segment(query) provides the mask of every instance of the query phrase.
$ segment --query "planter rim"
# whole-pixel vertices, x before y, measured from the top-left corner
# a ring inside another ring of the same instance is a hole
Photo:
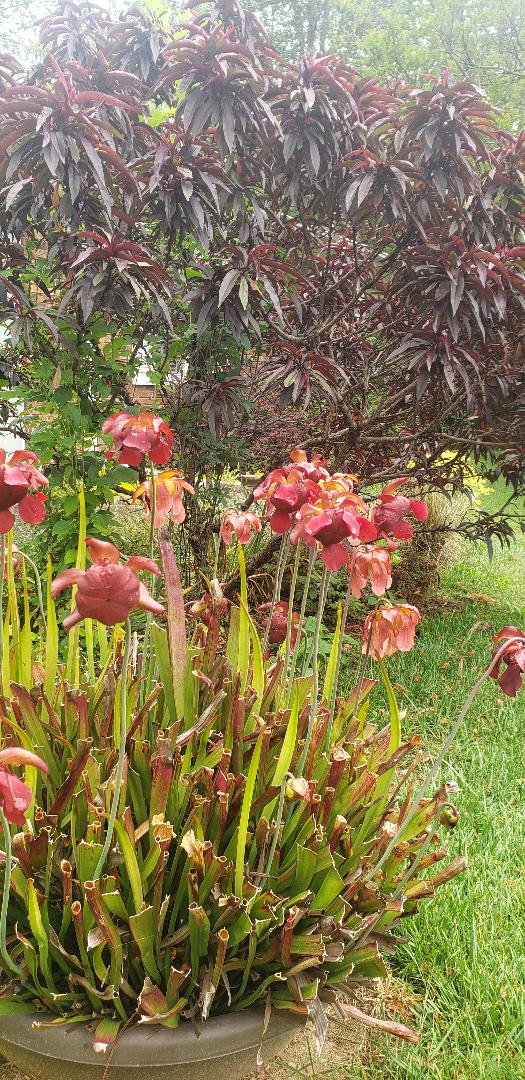
[[[110,1069],[137,1069],[137,1076],[142,1075],[149,1064],[156,1066],[183,1065],[232,1058],[258,1046],[302,1027],[306,1021],[295,1014],[273,1011],[268,1027],[263,1037],[264,1011],[259,1008],[250,1008],[237,1012],[231,1012],[212,1017],[202,1024],[197,1035],[195,1027],[188,1020],[173,1030],[157,1025],[134,1025],[125,1032],[112,1053]],[[73,1024],[37,1030],[32,1027],[34,1021],[43,1021],[48,1018],[46,1013],[0,1016],[0,1043],[8,1043],[45,1058],[59,1059],[62,1063],[100,1065],[107,1061],[107,1055],[94,1052],[88,1024]]]

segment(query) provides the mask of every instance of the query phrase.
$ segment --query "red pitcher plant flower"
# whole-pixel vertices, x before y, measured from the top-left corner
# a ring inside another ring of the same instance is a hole
[[[8,458],[5,450],[0,450],[0,534],[8,533],[16,521],[11,509],[17,504],[21,520],[29,524],[40,524],[45,518],[45,502],[48,497],[37,488],[48,485],[48,480],[38,468],[39,458],[29,450],[17,450]]]
[[[272,531],[281,534],[287,532],[292,525],[295,514],[308,502],[315,501],[320,495],[319,481],[329,478],[329,474],[324,465],[324,460],[317,455],[309,462],[304,452],[295,450],[291,455],[292,460],[290,464],[274,470],[258,485],[253,494],[255,500],[265,499],[270,516],[269,523]]]
[[[326,459],[317,453],[313,454],[310,460],[304,450],[300,449],[294,449],[290,454],[290,460],[303,474],[314,482],[318,482],[329,475],[326,467],[327,463]]]
[[[239,543],[243,545],[250,541],[252,533],[257,533],[261,531],[262,527],[261,521],[254,513],[249,511],[243,512],[227,511],[222,518],[220,529],[220,536],[226,546],[230,546],[234,532]]]
[[[416,628],[421,620],[421,616],[417,608],[410,604],[381,606],[369,614],[366,619],[363,627],[362,648],[363,655],[367,653],[374,659],[380,659],[392,655],[397,651],[407,652],[413,647]]]
[[[391,535],[400,540],[409,540],[413,534],[413,527],[410,522],[405,520],[407,514],[411,512],[418,521],[424,521],[428,516],[428,506],[426,502],[412,499],[396,494],[398,488],[408,481],[409,477],[404,477],[391,482],[383,489],[379,497],[379,504],[373,512],[373,521],[382,535]]]
[[[493,638],[494,642],[509,641],[508,649],[504,650],[491,673],[491,677],[497,681],[503,693],[510,697],[515,697],[522,685],[523,675],[525,671],[525,632],[514,626],[506,626]],[[500,669],[502,664],[506,665],[504,670],[500,675]]]
[[[183,524],[186,514],[182,496],[184,491],[195,494],[194,488],[185,480],[179,470],[166,470],[158,474],[155,478],[155,517],[154,528],[158,529],[164,526],[168,518],[175,524]],[[148,478],[133,491],[132,502],[138,498],[142,500],[146,515],[151,516],[153,503],[152,492],[152,479]]]
[[[21,747],[8,747],[0,752],[0,806],[8,822],[21,827],[25,825],[25,814],[31,803],[33,794],[30,788],[15,775],[9,771],[9,767],[22,765],[27,766],[33,766],[48,775],[48,767],[39,756]]]
[[[85,542],[93,565],[86,571],[73,568],[64,571],[53,581],[51,592],[53,599],[63,590],[73,585],[77,586],[75,610],[63,621],[64,629],[69,630],[85,618],[91,618],[109,626],[126,621],[133,610],[140,609],[159,615],[164,614],[164,607],[154,599],[134,571],[141,570],[160,576],[160,572],[154,560],[141,556],[132,556],[124,564],[120,563],[121,553],[113,544],[101,540],[88,538]]]
[[[266,603],[259,606],[259,611],[264,614],[267,612],[271,612],[268,634],[268,644],[281,644],[286,641],[289,611],[289,605],[287,601],[279,601],[274,606],[272,611],[272,603]],[[300,615],[298,611],[292,611],[291,647],[294,648],[297,637]],[[265,625],[268,621],[268,616],[266,616]]]
[[[330,497],[334,499],[339,496],[343,496],[354,493],[354,489],[358,482],[358,478],[352,473],[332,473],[329,477],[321,480],[320,485],[324,493],[329,493]],[[361,501],[362,508],[365,508],[365,504]],[[355,496],[356,500],[359,501],[359,496]]]
[[[348,562],[349,554],[346,543],[356,544],[376,539],[378,535],[377,529],[365,515],[366,506],[359,496],[350,493],[331,497],[331,493],[323,491],[317,501],[304,505],[296,516],[296,522],[290,538],[294,542],[301,538],[309,548],[315,542],[320,545],[320,558],[328,570],[337,571]]]
[[[108,417],[102,425],[102,433],[111,435],[115,444],[115,449],[107,452],[109,457],[116,457],[120,463],[134,467],[139,466],[144,456],[149,457],[150,461],[157,465],[166,465],[170,461],[174,434],[166,423],[159,417],[146,413],[134,416],[126,412],[121,412]]]
[[[378,547],[359,550],[353,555],[349,568],[352,595],[357,599],[361,599],[361,594],[370,579],[371,591],[376,596],[382,596],[392,586],[392,556],[386,547]]]

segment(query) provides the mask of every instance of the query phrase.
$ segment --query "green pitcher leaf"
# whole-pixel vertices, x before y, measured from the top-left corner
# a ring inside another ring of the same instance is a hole
[[[264,730],[261,730],[254,749],[246,782],[243,798],[239,823],[235,867],[235,892],[238,897],[242,896],[244,869],[245,852],[251,806],[253,798],[259,765],[264,735]]]
[[[58,626],[55,605],[51,595],[51,585],[53,577],[53,570],[51,560],[48,556],[47,565],[46,588],[46,617],[45,668],[44,684],[46,695],[49,700],[53,699],[56,680],[58,673],[57,667],[58,663]]]
[[[177,713],[174,690],[173,676],[167,631],[154,623],[151,624],[150,632],[160,677],[164,692],[167,707],[171,722],[175,722],[177,717]]]
[[[334,691],[335,679],[337,671],[337,661],[339,653],[341,633],[342,615],[342,605],[339,603],[336,624],[332,640],[332,644],[329,657],[327,664],[322,695],[322,700],[330,705]]]
[[[175,701],[177,717],[182,720],[184,713],[184,684],[187,654],[184,599],[179,572],[173,547],[165,535],[160,538],[159,544],[164,574],[167,602],[167,617],[168,637],[171,659],[173,694]]]
[[[0,1016],[19,1015],[27,1015],[35,1013],[35,1006],[33,1003],[21,1001],[17,998],[0,995]]]
[[[119,1034],[123,1026],[122,1022],[109,1017],[105,1017],[99,1021],[93,1033],[92,1038],[93,1049],[97,1053],[105,1053],[107,1049],[115,1045]]]

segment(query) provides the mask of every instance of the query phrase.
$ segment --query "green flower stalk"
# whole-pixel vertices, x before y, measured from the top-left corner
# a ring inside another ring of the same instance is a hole
[[[111,846],[120,799],[126,755],[127,721],[127,687],[129,663],[131,648],[131,623],[128,617],[125,627],[125,640],[123,656],[120,689],[120,736],[113,797],[107,827],[104,845],[93,876],[94,881],[98,880],[105,866]]]
[[[150,475],[150,511],[151,515],[150,526],[149,547],[150,559],[154,561],[155,555],[155,537],[157,506],[157,488],[155,468],[153,463],[149,457]],[[141,695],[141,700],[142,704],[146,700],[151,689],[152,675],[151,664],[147,663],[150,649],[151,626],[152,618],[151,613],[147,613],[142,649],[143,661],[143,672],[146,671],[146,676]],[[154,586],[154,575],[151,580]]]
[[[319,655],[319,645],[329,580],[329,571],[324,567],[321,580],[318,611],[314,633],[312,653],[313,679],[312,696],[306,736],[303,749],[297,765],[297,775],[301,777],[307,760],[317,712],[319,692],[319,673],[318,669]]]
[[[262,640],[262,648],[264,653],[268,645],[268,639],[273,615],[281,594],[282,582],[286,565],[290,544],[288,536],[286,534],[282,537],[277,564],[274,587],[266,626]]]
[[[313,568],[317,553],[315,545],[312,545],[309,554],[308,564],[305,582],[303,592],[296,637],[295,645],[292,651],[290,670],[284,678],[284,683],[288,687],[287,698],[287,707],[290,706],[293,690],[293,686],[298,656],[302,640],[311,578]]]
[[[42,624],[43,635],[45,636],[47,631],[47,626],[40,573],[34,561],[25,551],[18,549],[18,553],[30,566],[34,573],[37,592],[39,611],[40,617]],[[2,558],[2,554],[0,550],[0,559]],[[1,653],[0,655],[0,664],[1,662]]]
[[[301,545],[297,541],[290,586],[288,604],[287,627],[286,633],[285,654],[283,673],[283,683],[286,688],[287,682],[287,672],[290,659],[293,623],[293,608],[297,583],[301,554]],[[270,618],[268,624],[270,626]]]
[[[12,869],[12,847],[9,823],[2,808],[0,806],[0,824],[3,834],[5,852],[4,883],[0,916],[0,954],[8,970],[19,977],[24,979],[24,974],[21,968],[10,957],[7,947],[7,919],[10,896]]]
[[[329,721],[326,734],[325,743],[327,748],[330,748],[337,698],[337,690],[339,679],[344,640],[350,600],[352,593],[351,580],[349,580],[340,624],[337,656],[331,698],[329,704],[330,710]],[[358,688],[356,696],[356,702],[359,701],[362,685]]]

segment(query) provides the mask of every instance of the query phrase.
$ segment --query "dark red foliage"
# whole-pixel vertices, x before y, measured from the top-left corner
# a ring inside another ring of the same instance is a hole
[[[135,9],[116,19],[90,4],[68,5],[41,24],[42,62],[24,74],[5,57],[0,68],[0,178],[4,186],[0,222],[4,278],[1,315],[24,341],[44,326],[58,343],[64,326],[103,318],[113,330],[130,325],[139,350],[145,333],[155,334],[161,386],[194,454],[196,422],[213,444],[236,434],[264,438],[263,416],[282,410],[284,431],[295,409],[293,442],[325,446],[366,479],[380,472],[384,483],[411,467],[411,477],[439,486],[459,487],[473,453],[485,476],[507,475],[518,488],[524,485],[525,383],[521,356],[525,302],[525,138],[501,130],[487,100],[467,81],[454,82],[446,73],[426,78],[418,88],[363,79],[338,56],[308,57],[293,65],[275,52],[257,18],[229,0],[195,3],[181,27],[162,27]],[[35,248],[47,260],[49,290],[36,309],[19,286]],[[481,532],[507,528],[480,516]],[[159,328],[159,312],[173,335]]]

